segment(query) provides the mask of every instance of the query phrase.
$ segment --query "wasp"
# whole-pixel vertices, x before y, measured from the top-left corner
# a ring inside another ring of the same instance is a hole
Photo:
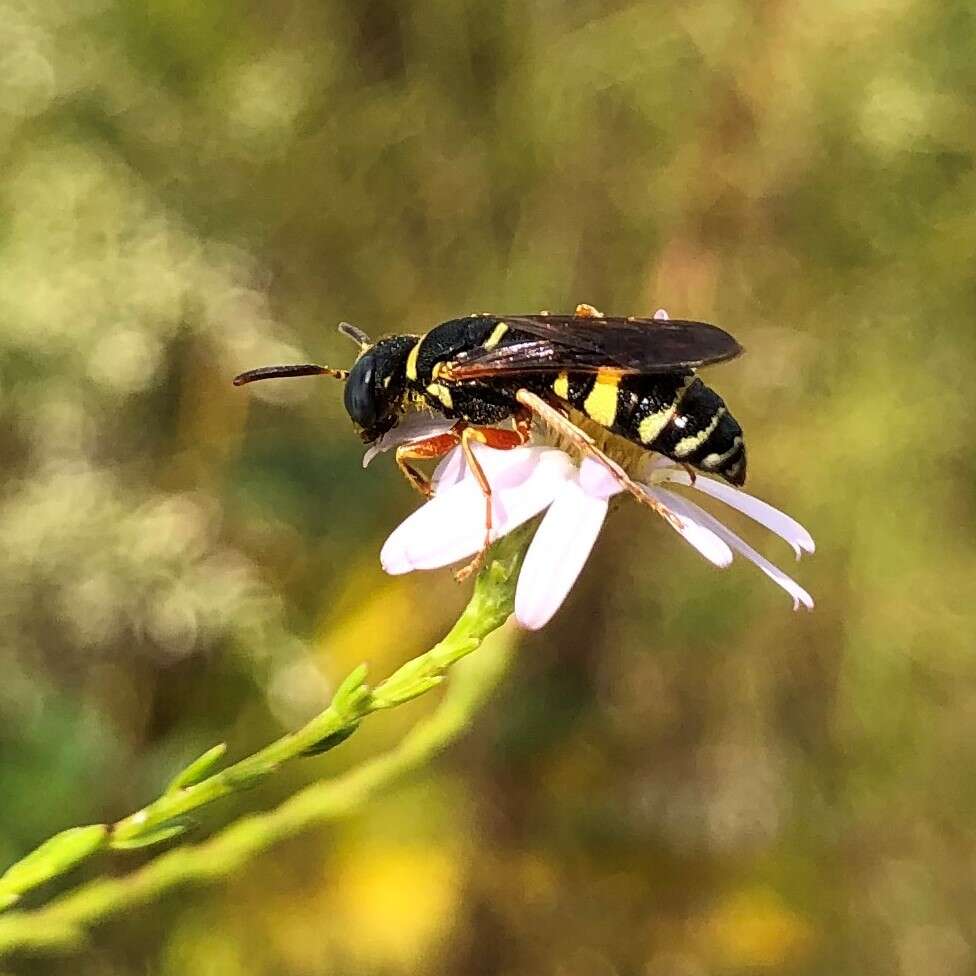
[[[429,409],[456,423],[447,433],[396,448],[396,462],[408,481],[423,494],[431,495],[431,484],[410,462],[440,457],[459,444],[486,498],[486,548],[491,532],[491,488],[471,446],[477,442],[506,450],[527,442],[533,422],[544,425],[569,447],[600,460],[635,498],[671,518],[629,475],[611,447],[614,435],[643,452],[656,452],[694,470],[716,474],[738,487],[746,480],[746,454],[743,431],[720,396],[696,377],[698,367],[729,360],[743,351],[732,335],[709,323],[665,318],[609,317],[588,305],[578,305],[574,314],[495,315],[479,314],[444,321],[423,335],[399,334],[373,341],[358,328],[342,322],[339,330],[359,344],[360,354],[349,371],[311,364],[261,367],[236,376],[234,385],[276,377],[327,375],[345,381],[344,406],[365,443],[372,443],[393,429],[406,410]],[[511,420],[513,430],[496,426]]]

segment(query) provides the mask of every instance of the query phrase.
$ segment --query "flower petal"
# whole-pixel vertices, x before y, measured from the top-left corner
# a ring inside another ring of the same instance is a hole
[[[686,512],[688,516],[713,532],[755,565],[789,594],[794,599],[794,611],[801,605],[813,610],[814,602],[810,594],[792,579],[763,557],[736,534],[725,526],[717,519],[694,503],[665,489],[657,489],[657,494],[665,496],[664,503],[670,507],[675,505]]]
[[[369,446],[363,457],[363,468],[367,467],[375,457],[402,444],[415,443],[449,431],[455,426],[456,421],[444,419],[424,410],[419,410],[405,414],[394,428],[384,434]]]
[[[431,483],[435,491],[442,489],[459,482],[467,472],[467,466],[463,451],[459,444],[444,456],[436,467],[431,478]]]
[[[463,482],[442,492],[408,516],[390,535],[381,549],[380,560],[383,568],[388,574],[397,575],[419,569],[432,569],[451,564],[469,556],[478,550],[484,539],[484,499],[475,483]]]
[[[675,530],[703,556],[718,567],[725,568],[732,562],[733,556],[731,549],[719,535],[703,525],[698,518],[689,517],[684,499],[666,490],[646,485],[641,485],[642,489],[653,499],[666,507],[677,520],[677,525],[670,523]]]
[[[472,444],[473,452],[491,485],[502,487],[519,482],[544,453],[557,450],[551,447],[526,445],[510,449],[495,449],[476,442]],[[467,478],[472,478],[473,474],[466,462],[463,451],[459,446],[447,455],[435,470],[432,481],[436,488],[446,487]]]
[[[663,480],[692,487],[721,501],[751,518],[785,540],[794,550],[797,558],[801,557],[801,550],[812,554],[815,550],[815,544],[810,534],[800,523],[767,503],[723,482],[698,474],[693,483],[684,468],[658,468],[655,472],[655,480]]]
[[[585,456],[580,464],[579,477],[579,482],[584,491],[592,497],[606,499],[624,490],[618,478],[608,469],[606,465],[589,456]]]
[[[478,482],[472,477],[465,477],[458,482],[445,488],[405,519],[389,537],[381,550],[381,563],[387,572],[396,575],[419,569],[433,569],[452,564],[475,554],[481,549],[485,538],[485,499]],[[549,505],[567,479],[574,476],[575,468],[567,454],[554,449],[533,449],[529,454],[505,459],[505,466],[501,467],[498,459],[478,456],[485,469],[492,487],[492,540],[498,539],[537,514]],[[495,455],[513,455],[516,451],[490,451]]]
[[[590,494],[574,479],[564,484],[546,514],[528,549],[517,584],[515,603],[515,615],[518,622],[527,629],[536,630],[544,626],[561,606],[584,566],[602,526],[608,510],[608,499]]]

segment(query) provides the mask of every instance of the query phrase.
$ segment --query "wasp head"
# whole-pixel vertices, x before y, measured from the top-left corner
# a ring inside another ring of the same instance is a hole
[[[349,373],[344,392],[344,403],[350,418],[357,427],[364,442],[373,442],[396,425],[401,409],[406,388],[406,361],[417,340],[415,336],[398,335],[383,339],[364,349]]]
[[[411,350],[418,341],[418,336],[404,335],[392,336],[372,343],[366,334],[348,323],[341,323],[338,330],[360,346],[360,355],[350,371],[311,364],[260,367],[238,375],[233,381],[236,386],[259,380],[312,375],[328,375],[345,382],[344,402],[347,412],[365,442],[372,443],[397,424],[406,391],[406,364]]]

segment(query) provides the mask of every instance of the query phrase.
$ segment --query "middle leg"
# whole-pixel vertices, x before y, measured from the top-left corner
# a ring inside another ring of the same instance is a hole
[[[483,564],[488,549],[492,542],[493,515],[492,511],[493,501],[491,485],[473,449],[473,443],[480,443],[498,450],[510,450],[525,444],[530,437],[531,415],[528,411],[520,411],[514,418],[515,426],[513,430],[507,430],[495,428],[466,428],[461,435],[461,446],[468,467],[477,481],[485,498],[485,533],[483,547],[470,562],[454,574],[459,583],[468,577]]]

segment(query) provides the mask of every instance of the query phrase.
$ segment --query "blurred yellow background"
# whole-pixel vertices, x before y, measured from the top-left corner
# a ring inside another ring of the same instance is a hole
[[[311,716],[350,667],[366,659],[377,678],[425,648],[448,627],[467,596],[446,571],[391,580],[377,564],[384,535],[418,503],[386,457],[365,472],[335,384],[323,378],[234,390],[234,373],[266,362],[316,360],[344,367],[355,351],[334,329],[345,318],[372,333],[419,330],[468,311],[570,310],[582,300],[614,314],[670,314],[714,321],[736,334],[749,355],[707,374],[747,429],[751,489],[809,526],[819,552],[796,567],[783,544],[734,523],[814,594],[818,609],[805,615],[746,562],[718,572],[648,514],[626,506],[612,517],[579,584],[550,628],[523,639],[513,672],[470,734],[426,771],[343,824],[276,847],[226,883],[169,898],[103,926],[80,957],[18,961],[27,974],[505,974],[509,976],[696,976],[738,974],[957,976],[976,971],[976,708],[973,398],[976,222],[976,8],[959,0],[805,4],[782,2],[547,2],[0,0],[0,616],[0,864],[7,864],[62,827],[120,817],[154,796],[183,763],[222,738],[239,757]],[[435,704],[427,699],[374,719],[336,753],[290,767],[255,791],[206,811],[198,836],[386,748]],[[148,855],[115,853],[101,868],[128,871]]]

